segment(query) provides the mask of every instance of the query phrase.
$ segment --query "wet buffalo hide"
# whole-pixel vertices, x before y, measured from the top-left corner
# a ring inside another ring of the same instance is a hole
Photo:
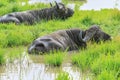
[[[0,23],[5,23],[14,22],[16,24],[24,23],[32,25],[33,24],[37,22],[40,22],[42,20],[46,20],[47,21],[53,19],[57,19],[55,18],[60,19],[67,19],[67,18],[72,16],[74,12],[72,9],[65,7],[65,5],[61,3],[56,3],[56,5],[51,7],[52,8],[46,8],[38,10],[31,10],[20,12],[16,12],[7,14],[0,17]]]
[[[92,25],[89,29],[85,30],[85,35],[83,39],[84,42],[86,42],[90,40],[93,41],[97,42],[97,43],[101,41],[106,41],[111,40],[111,36],[105,32],[101,30],[101,28],[97,25]]]
[[[57,31],[45,36],[43,36],[39,38],[34,41],[33,42],[28,49],[29,54],[30,53],[34,53],[43,52],[41,53],[45,52],[49,52],[55,50],[63,50],[61,51],[67,50],[69,51],[74,50],[78,50],[80,48],[84,48],[86,47],[86,43],[82,41],[81,40],[79,36],[80,31],[81,32],[83,33],[82,36],[84,36],[84,33],[85,32],[79,29],[69,29],[67,30],[61,30]]]
[[[77,50],[81,48],[86,48],[87,45],[86,45],[88,41],[93,41],[98,43],[98,42],[102,41],[106,41],[111,40],[111,36],[108,34],[102,31],[99,26],[95,25],[92,26],[88,29],[84,31],[79,29],[74,29],[60,30],[52,33],[45,36],[43,36],[39,38],[32,42],[32,43],[28,49],[28,53],[36,53],[43,52],[41,53],[48,52],[56,50],[63,50],[61,51],[69,50],[67,51]]]

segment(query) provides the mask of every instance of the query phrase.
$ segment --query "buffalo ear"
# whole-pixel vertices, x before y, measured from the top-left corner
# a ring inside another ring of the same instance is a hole
[[[79,36],[79,40],[83,42],[84,42],[83,39],[83,31],[80,31]]]
[[[50,6],[53,7],[51,2],[50,1]]]

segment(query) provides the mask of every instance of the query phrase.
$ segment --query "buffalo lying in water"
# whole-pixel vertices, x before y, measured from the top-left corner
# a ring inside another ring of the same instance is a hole
[[[93,26],[88,29],[84,31],[79,29],[74,29],[60,30],[45,36],[43,36],[39,38],[34,41],[33,42],[28,49],[28,53],[40,53],[49,52],[55,50],[61,50],[63,51],[67,49],[69,51],[73,50],[77,50],[81,48],[85,48],[87,46],[86,43],[86,42],[90,40],[95,40],[93,41],[98,42],[102,40],[104,41],[109,40],[111,40],[111,36],[104,32],[99,28],[100,27],[95,25]]]
[[[67,18],[72,16],[74,13],[75,12],[71,9],[66,7],[65,6],[63,3],[59,3],[55,2],[57,4],[54,6],[51,5],[51,8],[47,8],[39,10],[31,10],[27,11],[19,12],[10,13],[0,17],[0,23],[7,23],[14,22],[16,24],[24,23],[32,25],[32,24],[36,22],[40,22],[42,20],[46,20],[57,19],[55,18],[60,19],[67,19]]]

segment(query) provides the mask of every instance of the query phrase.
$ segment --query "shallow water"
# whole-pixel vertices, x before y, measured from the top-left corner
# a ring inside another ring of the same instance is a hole
[[[29,56],[25,54],[21,59],[18,59],[13,62],[14,63],[9,63],[9,60],[8,62],[5,66],[1,66],[0,69],[0,80],[55,80],[55,79],[60,72],[63,71],[68,73],[70,78],[70,79],[75,80],[92,80],[90,79],[91,75],[87,74],[83,75],[85,74],[81,73],[80,69],[79,69],[76,67],[72,65],[68,62],[69,63],[65,63],[60,67],[51,67],[47,65],[46,66],[43,62],[43,56],[41,55],[38,56],[37,54],[37,56],[33,55],[29,55]]]
[[[29,0],[28,2],[29,4],[42,3],[48,3],[56,1],[57,2],[62,2],[62,0]]]
[[[108,0],[110,1],[106,0],[89,0],[85,1],[85,2],[81,7],[80,5],[79,10],[95,10],[108,9],[112,9],[116,8],[120,10],[120,0]],[[42,3],[46,3],[47,4],[51,2],[52,3],[54,3],[54,1],[58,2],[62,2],[62,0],[29,0],[28,2],[29,4]],[[74,9],[76,5],[73,0],[73,2],[69,1],[71,2],[67,4],[67,8],[68,7],[74,10]],[[27,3],[23,2],[22,1],[22,5],[25,5]]]
[[[28,0],[28,2],[27,3],[31,5],[35,5],[37,3],[44,3],[45,4],[54,3],[54,1],[58,2],[62,2],[62,0]],[[26,2],[22,2],[21,4],[22,6],[26,5]]]
[[[120,10],[120,0],[87,0],[87,3],[86,3],[79,7],[81,8],[78,9],[83,10],[95,10],[108,9],[112,9],[116,8]]]

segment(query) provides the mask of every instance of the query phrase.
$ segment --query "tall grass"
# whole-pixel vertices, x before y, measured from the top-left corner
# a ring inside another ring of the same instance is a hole
[[[113,36],[118,35],[119,33],[120,28],[119,23],[118,21],[111,21],[114,19],[110,20],[112,19],[106,19],[110,17],[103,18],[101,17],[106,16],[103,14],[109,13],[113,10],[109,11],[111,10],[106,10],[106,13],[103,12],[105,11],[96,12],[98,11],[76,11],[73,17],[70,18],[64,21],[58,20],[51,20],[47,22],[43,21],[42,22],[31,26],[24,25],[22,24],[23,25],[8,24],[10,25],[6,24],[0,24],[0,34],[1,34],[3,38],[0,38],[0,41],[3,41],[3,39],[5,43],[0,44],[3,46],[9,47],[10,46],[27,45],[31,43],[32,41],[40,36],[50,33],[54,31],[62,29],[77,28],[86,29],[93,24],[99,24],[103,30]],[[91,12],[95,15],[91,17],[89,16],[92,16],[87,14],[91,14]],[[99,16],[96,16],[100,14],[101,13],[100,17],[98,19],[97,17]],[[29,37],[28,38],[28,39],[25,38]],[[102,15],[104,16],[101,16]],[[7,44],[9,45],[6,45]]]
[[[119,53],[120,51],[119,46],[120,48],[120,43],[117,42],[120,42],[120,37],[117,37],[113,39],[114,40],[106,43],[96,44],[90,45],[92,44],[87,44],[89,45],[87,50],[83,51],[82,51],[78,54],[73,56],[72,59],[72,63],[76,65],[82,69],[83,71],[87,70],[91,70],[91,73],[92,71],[95,75],[99,76],[97,78],[97,80],[109,80],[109,78],[111,78],[110,80],[116,80],[114,79],[119,77],[117,76],[116,78],[116,74],[117,75],[120,68],[120,53]],[[108,78],[106,77],[110,76],[112,76]],[[112,74],[109,74],[110,73]],[[104,75],[105,74],[107,75]]]
[[[116,9],[103,9],[100,11],[93,11],[95,10],[89,11],[80,11],[79,12],[78,7],[76,7],[74,15],[66,20],[57,20],[43,21],[39,23],[32,25],[23,25],[25,24],[15,25],[14,23],[6,24],[1,24],[0,22],[0,64],[2,64],[5,62],[5,58],[6,54],[11,60],[11,61],[15,59],[15,57],[21,56],[20,55],[24,49],[21,50],[20,51],[18,46],[28,46],[32,41],[40,36],[45,35],[57,30],[65,29],[78,28],[83,29],[83,30],[88,28],[93,24],[101,25],[100,26],[103,31],[107,32],[109,34],[114,37],[112,41],[104,43],[97,44],[89,43],[87,49],[85,50],[80,51],[80,53],[76,54],[73,56],[72,57],[72,63],[76,65],[82,69],[83,71],[88,69],[95,74],[96,78],[96,80],[111,80],[120,79],[120,54],[120,11]],[[50,7],[50,5],[40,4],[31,5],[27,4],[23,6],[21,4],[19,0],[0,0],[0,14],[1,16],[8,13],[20,11],[30,10],[37,9],[41,9],[46,7]],[[45,57],[45,63],[53,66],[59,66],[62,64],[64,56],[62,52],[57,52],[54,54],[47,54]],[[66,79],[68,79],[68,75],[65,74]],[[14,47],[18,47],[18,49],[16,51]],[[13,47],[12,51],[8,48]],[[60,80],[62,75],[61,76],[56,80]],[[67,3],[68,0],[65,2]]]
[[[117,72],[119,70],[120,66],[120,61],[119,63],[120,59],[118,57],[120,56],[118,54],[120,53],[115,53],[115,55],[113,56],[109,55],[105,56],[107,55],[102,55],[97,59],[94,60],[92,66],[91,64],[91,69],[94,73],[98,74],[102,72],[102,70],[106,70],[109,71],[113,70]],[[117,58],[116,56],[117,54]]]
[[[105,70],[101,72],[100,75],[97,76],[97,80],[117,80],[114,76],[113,72],[109,71],[109,72]]]
[[[4,47],[16,46],[23,45],[27,45],[31,43],[32,41],[40,36],[50,33],[54,31],[62,29],[77,28],[86,29],[93,24],[97,24],[100,25],[103,30],[113,36],[115,36],[119,34],[120,27],[119,24],[120,26],[119,20],[114,20],[114,17],[113,19],[115,13],[112,12],[116,11],[120,12],[117,10],[110,10],[94,11],[80,11],[76,10],[74,15],[72,16],[74,17],[71,17],[64,21],[60,20],[51,20],[47,22],[45,21],[43,21],[40,23],[35,24],[30,26],[22,24],[20,25],[16,25],[12,23],[10,24],[0,24],[0,34],[1,34],[3,38],[0,38],[0,41],[4,41],[4,43],[1,43],[1,46]],[[6,10],[6,11],[8,11],[3,14],[8,13],[10,12],[7,10]],[[1,14],[3,12],[5,12],[0,10]],[[2,8],[0,8],[0,9],[4,9]],[[105,15],[106,13],[107,15],[107,16]],[[33,8],[28,8],[31,9]],[[22,9],[21,7],[20,9]]]
[[[22,58],[24,56],[22,55],[26,55],[24,54],[22,54],[26,52],[25,47],[21,46],[18,47],[17,48],[15,47],[9,48],[5,48],[9,51],[4,51],[8,54],[6,54],[6,58],[7,62],[11,62],[10,63],[17,59],[17,60]]]
[[[57,52],[55,53],[56,52],[48,54],[45,56],[45,60],[46,64],[49,64],[47,65],[58,67],[56,66],[61,66],[61,64],[62,64],[65,53],[61,52]]]
[[[61,74],[60,72],[55,80],[71,80],[68,73],[64,72],[61,72]]]
[[[5,53],[4,55],[5,51],[5,50],[1,48],[0,49],[0,65],[5,63]]]

